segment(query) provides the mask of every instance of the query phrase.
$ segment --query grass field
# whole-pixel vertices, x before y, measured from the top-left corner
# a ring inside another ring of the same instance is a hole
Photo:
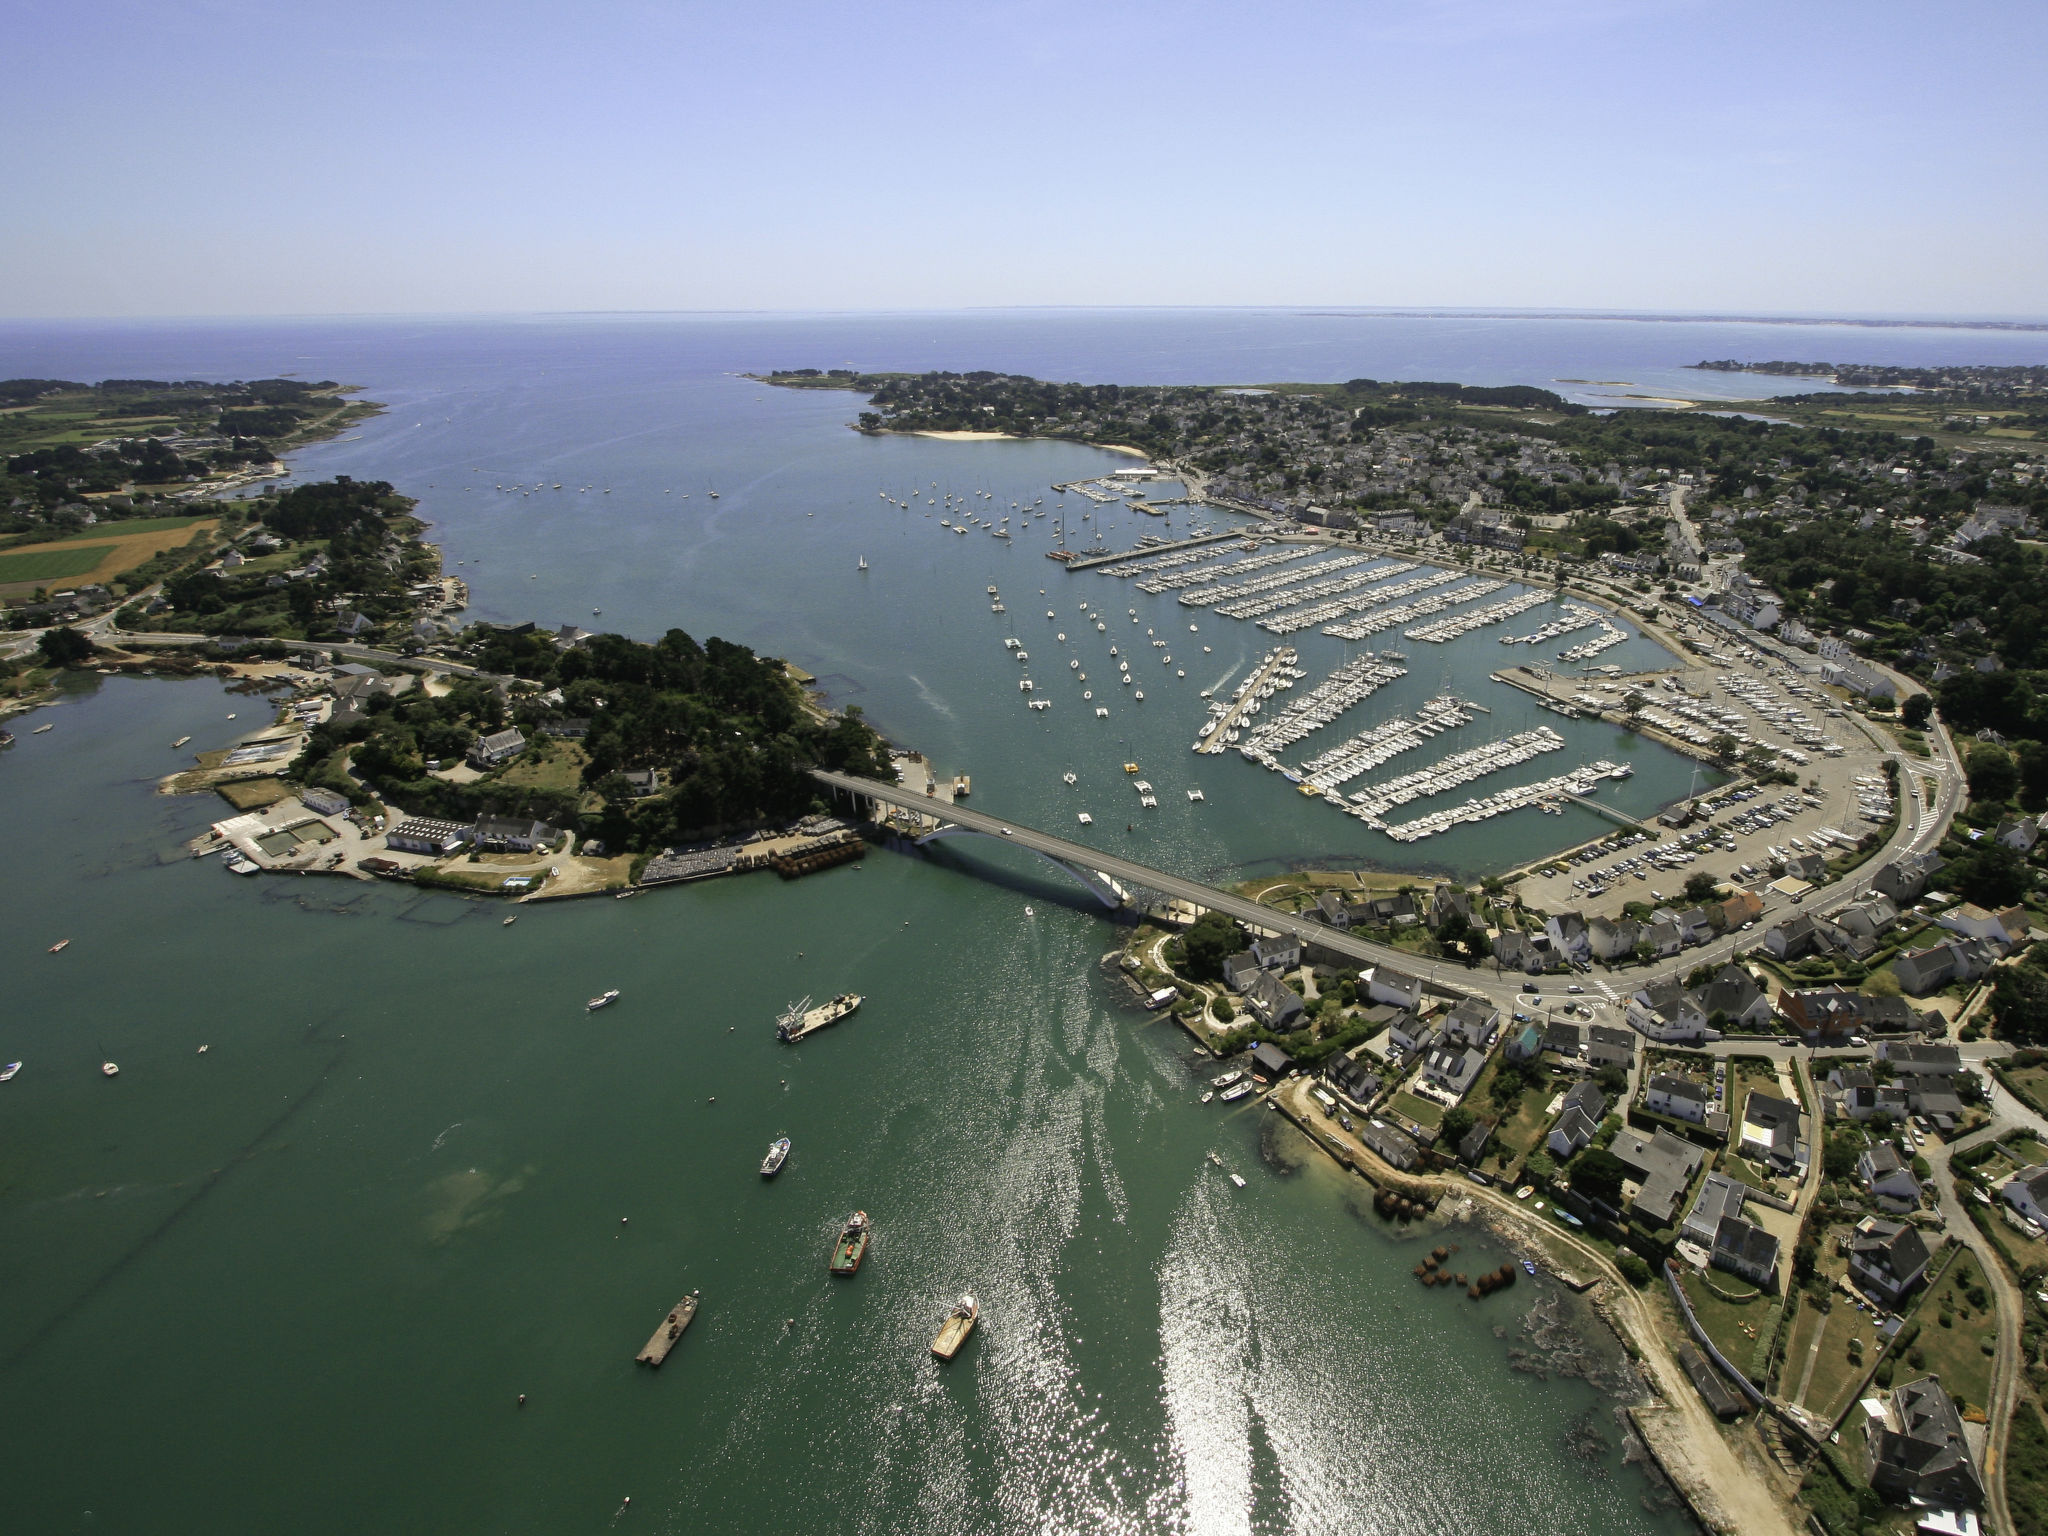
[[[124,520],[101,524],[89,529],[51,539],[39,541],[35,547],[39,548],[51,544],[68,544],[128,537],[132,535],[161,532],[174,529],[189,528],[200,522],[209,520],[196,515]]]
[[[1757,1333],[1767,1326],[1772,1316],[1771,1297],[1763,1296],[1744,1302],[1730,1302],[1715,1294],[1698,1277],[1688,1275],[1683,1283],[1686,1295],[1700,1323],[1727,1359],[1739,1368],[1746,1368],[1757,1342]],[[1715,1281],[1732,1280],[1732,1276],[1716,1275]]]
[[[589,761],[581,746],[571,741],[547,741],[540,762],[528,762],[523,758],[505,769],[498,780],[509,786],[575,791],[580,784],[582,767]]]
[[[0,585],[40,583],[77,577],[98,569],[116,545],[101,543],[97,544],[73,544],[57,547],[38,546],[20,552],[0,553]]]
[[[167,518],[139,520],[136,531],[100,531],[83,544],[78,536],[28,545],[0,554],[0,597],[29,597],[36,586],[59,580],[104,583],[168,550],[180,548],[188,542],[196,528],[217,526],[217,518]],[[47,562],[54,558],[58,563],[53,569]]]
[[[1404,1091],[1395,1094],[1389,1101],[1389,1108],[1422,1126],[1433,1128],[1441,1124],[1444,1111],[1439,1105]]]
[[[1906,1356],[1898,1365],[1895,1381],[1913,1380],[1924,1374],[1937,1374],[1952,1396],[1982,1408],[1988,1400],[1992,1360],[1981,1348],[1983,1339],[1995,1336],[1996,1320],[1990,1305],[1980,1310],[1969,1303],[1967,1292],[1973,1287],[1983,1287],[1983,1277],[1972,1253],[1960,1252],[1943,1276],[1927,1289],[1919,1309],[1912,1315],[1922,1325]],[[1945,1312],[1951,1319],[1951,1326],[1941,1327],[1940,1318]]]
[[[288,798],[293,792],[292,788],[273,776],[227,781],[214,786],[221,797],[238,810],[246,812],[262,809]]]

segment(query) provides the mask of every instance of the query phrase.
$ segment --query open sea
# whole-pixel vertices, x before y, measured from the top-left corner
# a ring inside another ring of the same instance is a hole
[[[1086,894],[1019,851],[971,841],[925,855],[889,852],[789,885],[765,876],[523,910],[340,880],[238,880],[178,852],[220,806],[154,794],[154,780],[259,719],[217,683],[81,678],[0,757],[0,826],[15,873],[0,889],[0,1059],[26,1063],[0,1095],[0,1442],[10,1450],[10,1531],[787,1532],[1655,1532],[1686,1526],[1632,1465],[1600,1391],[1510,1356],[1547,1281],[1473,1303],[1413,1284],[1418,1249],[1273,1116],[1203,1105],[1187,1037],[1129,1007],[1097,966],[1119,937]],[[791,659],[894,739],[973,779],[975,805],[1100,845],[1211,881],[1318,863],[1478,875],[1595,834],[1591,813],[1517,815],[1399,846],[1235,756],[1193,757],[1203,689],[1231,686],[1275,640],[1262,630],[1043,559],[1058,514],[1076,545],[1187,529],[1049,490],[1130,461],[1076,445],[858,436],[856,395],[772,390],[738,376],[781,366],[986,369],[1119,383],[1421,378],[1550,386],[1593,404],[1711,389],[1735,407],[1781,383],[1683,369],[1701,357],[1819,357],[1841,362],[2038,361],[2028,334],[1577,319],[1052,311],[944,315],[0,324],[0,377],[334,377],[390,407],[352,435],[294,455],[295,478],[385,478],[418,502],[478,618],[731,639]],[[1496,643],[1549,617],[1548,606],[1441,647],[1385,634],[1410,670],[1288,760],[1451,688],[1493,710],[1349,787],[1540,721],[1569,747],[1474,786],[1478,794],[1609,756],[1637,770],[1601,796],[1639,814],[1687,792],[1691,763],[1603,726],[1552,717],[1485,674],[1530,652]],[[771,1020],[795,996],[865,992],[861,1013],[795,1050],[772,1040]],[[704,1311],[660,1373],[631,1359],[670,1304],[698,1289]],[[983,1322],[958,1362],[940,1369],[925,1344],[960,1291],[981,1298]],[[1013,512],[1014,542],[940,529],[945,491]],[[825,1274],[830,1239],[856,1206],[879,1234],[857,1278]],[[1313,680],[1358,649],[1309,631],[1291,638]],[[1468,1270],[1505,1257],[1481,1231],[1456,1229]],[[1659,649],[1634,633],[1600,662],[1655,665]],[[770,1138],[797,1143],[773,1184],[754,1171]],[[1138,761],[1160,805],[1141,812],[1120,765]],[[581,1002],[609,986],[625,996],[595,1016]],[[1126,658],[1147,700],[1109,680]]]

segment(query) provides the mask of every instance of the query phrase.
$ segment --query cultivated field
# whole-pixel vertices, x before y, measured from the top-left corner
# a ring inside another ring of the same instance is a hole
[[[0,553],[0,598],[30,597],[36,587],[58,582],[68,585],[101,584],[189,541],[196,528],[213,529],[217,518],[150,518],[131,525],[115,523],[89,533],[17,547]]]

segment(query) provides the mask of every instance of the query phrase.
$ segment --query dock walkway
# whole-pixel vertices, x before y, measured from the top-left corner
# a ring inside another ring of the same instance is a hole
[[[1162,555],[1178,550],[1216,543],[1244,539],[1245,533],[1240,530],[1193,536],[1183,540],[1155,544],[1118,553],[1063,562],[1068,571],[1093,569],[1133,559]]]

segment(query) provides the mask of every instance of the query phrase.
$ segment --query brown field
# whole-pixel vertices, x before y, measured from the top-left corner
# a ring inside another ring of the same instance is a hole
[[[111,525],[107,534],[93,534],[91,544],[105,547],[98,564],[88,571],[71,574],[59,580],[0,582],[0,598],[23,598],[32,596],[37,586],[59,591],[90,584],[104,584],[123,572],[134,569],[167,550],[178,548],[190,541],[198,529],[214,530],[219,520],[208,517],[177,528],[159,528],[123,535],[110,531],[120,525]],[[82,539],[76,538],[20,546],[6,551],[9,556],[66,553],[76,549]]]

